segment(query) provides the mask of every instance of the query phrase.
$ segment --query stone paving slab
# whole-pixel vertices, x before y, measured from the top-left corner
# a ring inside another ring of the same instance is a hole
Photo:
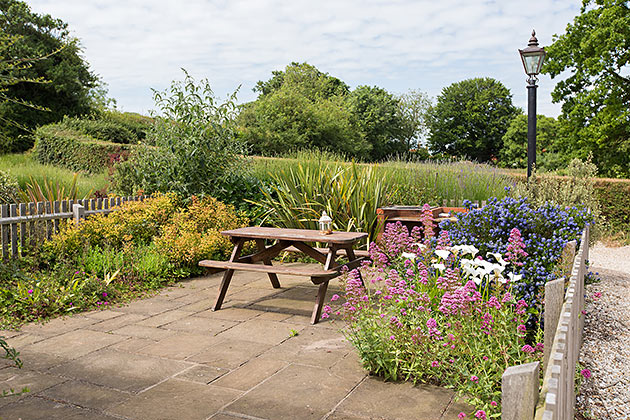
[[[0,418],[14,420],[64,419],[77,420],[188,420],[282,419],[355,420],[379,419],[388,420],[455,420],[459,411],[467,411],[465,405],[454,402],[452,392],[441,388],[406,384],[389,384],[367,376],[355,351],[342,335],[342,321],[323,320],[317,325],[310,325],[310,315],[318,288],[302,277],[280,276],[281,289],[273,289],[266,274],[239,272],[234,277],[221,311],[211,311],[221,278],[221,274],[184,281],[152,297],[129,304],[58,319],[45,324],[29,324],[19,332],[7,332],[8,342],[19,350],[25,366],[22,370],[11,367],[7,361],[0,362],[0,389],[30,387],[28,394],[0,399]],[[329,289],[328,298],[339,290],[334,280]]]

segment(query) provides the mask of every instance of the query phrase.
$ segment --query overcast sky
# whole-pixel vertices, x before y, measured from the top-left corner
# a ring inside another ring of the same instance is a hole
[[[550,45],[553,34],[560,34],[579,12],[580,0],[362,0],[296,0],[30,0],[29,4],[36,13],[47,13],[68,23],[72,34],[81,40],[85,56],[91,67],[108,85],[110,95],[122,110],[145,113],[154,108],[151,89],[165,90],[172,80],[184,78],[180,68],[185,68],[196,78],[208,78],[217,96],[224,97],[240,85],[239,102],[256,99],[251,89],[258,80],[267,80],[274,69],[282,69],[292,61],[307,62],[355,87],[359,85],[376,85],[396,94],[418,88],[435,98],[443,88],[454,82],[474,77],[493,77],[504,83],[512,92],[515,105],[526,109],[526,78],[517,50],[526,46],[534,27],[541,46]],[[552,104],[550,94],[555,82],[543,75],[540,79],[538,93],[538,113],[556,117],[560,111],[560,104]]]

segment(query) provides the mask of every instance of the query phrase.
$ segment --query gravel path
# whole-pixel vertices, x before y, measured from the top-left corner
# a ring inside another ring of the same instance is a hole
[[[620,420],[630,418],[630,246],[618,248],[608,248],[598,243],[590,252],[591,271],[598,272],[602,282],[586,286],[587,296],[584,341],[580,356],[580,364],[592,372],[592,376],[583,380],[577,400],[576,419]]]

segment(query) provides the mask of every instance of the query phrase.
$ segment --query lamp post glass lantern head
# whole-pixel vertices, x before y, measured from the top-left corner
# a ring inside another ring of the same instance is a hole
[[[332,234],[332,221],[331,217],[329,217],[325,211],[322,214],[321,218],[319,219],[319,223],[320,233],[325,234]]]
[[[546,53],[544,48],[538,46],[538,41],[535,35],[535,30],[532,31],[532,36],[529,41],[528,46],[524,49],[519,49],[524,68],[527,75],[530,76],[530,80],[535,80],[541,69]]]

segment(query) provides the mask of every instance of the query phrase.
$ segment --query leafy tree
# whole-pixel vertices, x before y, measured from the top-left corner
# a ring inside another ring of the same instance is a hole
[[[409,150],[408,141],[411,131],[406,131],[405,120],[400,111],[400,101],[393,95],[380,87],[360,86],[351,92],[349,100],[350,108],[355,117],[359,131],[371,146],[369,160],[380,160],[388,156],[399,153],[404,153]]]
[[[405,146],[407,150],[417,149],[426,137],[428,131],[426,118],[427,113],[431,106],[431,100],[426,93],[415,89],[411,89],[407,92],[399,96],[399,112],[402,116],[403,120],[403,127]]]
[[[322,72],[315,67],[307,63],[302,63],[292,62],[282,71],[276,70],[272,71],[272,78],[267,81],[258,81],[253,90],[258,93],[261,97],[280,90],[284,86],[290,86],[297,90],[306,97],[312,100],[321,99],[326,99],[335,96],[348,94],[350,90],[348,85],[339,79]]]
[[[571,139],[572,156],[584,159],[592,150],[594,161],[602,173],[611,176],[630,176],[630,78],[628,74],[630,59],[630,9],[628,0],[584,0],[580,13],[566,29],[566,33],[555,37],[552,45],[546,48],[548,57],[542,71],[555,77],[568,72],[569,76],[557,83],[552,95],[554,102],[562,102],[562,114],[560,119],[566,121]]]
[[[430,148],[433,152],[444,153],[453,156],[471,158],[483,163],[498,157],[503,137],[511,121],[520,111],[513,106],[511,92],[500,82],[491,78],[475,78],[454,83],[443,89],[437,100],[436,106],[431,107],[428,116],[428,127],[431,133],[428,140]]]
[[[563,153],[564,143],[562,137],[562,130],[561,123],[554,118],[541,115],[537,115],[537,123],[536,132],[537,136],[536,145],[537,152],[536,167],[548,170],[554,170],[564,165],[567,161],[565,154]],[[528,124],[526,115],[517,115],[510,124],[503,138],[503,145],[500,151],[500,156],[499,165],[503,167],[520,168],[525,168],[527,165],[527,142]]]
[[[27,4],[18,0],[0,0],[0,31],[3,35],[3,44],[1,61],[14,64],[25,58],[36,58],[25,64],[2,69],[2,79],[13,81],[3,86],[5,98],[11,98],[0,103],[0,118],[5,121],[10,120],[19,124],[3,124],[0,134],[4,139],[12,139],[10,146],[0,147],[0,151],[18,151],[27,149],[32,145],[32,141],[28,135],[29,130],[40,125],[60,120],[65,115],[78,115],[90,112],[98,92],[99,80],[89,69],[88,65],[82,57],[78,39],[71,37],[66,23],[49,15],[40,15],[32,12]],[[51,83],[32,83],[33,80],[41,81],[46,80]],[[24,106],[25,103],[36,104],[38,107]]]
[[[355,156],[365,154],[369,149],[369,144],[363,139],[354,122],[353,115],[347,107],[346,98],[349,89],[346,84],[338,79],[321,72],[311,65],[292,63],[283,71],[275,71],[272,78],[266,82],[260,81],[254,90],[260,92],[257,100],[243,106],[239,119],[241,138],[249,144],[253,153],[260,154],[280,154],[295,150],[315,148]]]
[[[236,188],[237,180],[245,180],[245,162],[241,156],[245,148],[236,140],[235,119],[237,113],[236,92],[223,103],[218,103],[207,80],[202,80],[198,83],[186,73],[183,81],[174,81],[169,90],[162,92],[154,91],[154,100],[160,111],[148,133],[145,145],[137,148],[130,156],[128,160],[116,165],[114,176],[114,189],[123,194],[130,194],[142,189],[145,193],[162,192],[175,192],[185,198],[195,195],[210,195],[225,201],[240,201],[242,189],[248,188],[244,182]]]

